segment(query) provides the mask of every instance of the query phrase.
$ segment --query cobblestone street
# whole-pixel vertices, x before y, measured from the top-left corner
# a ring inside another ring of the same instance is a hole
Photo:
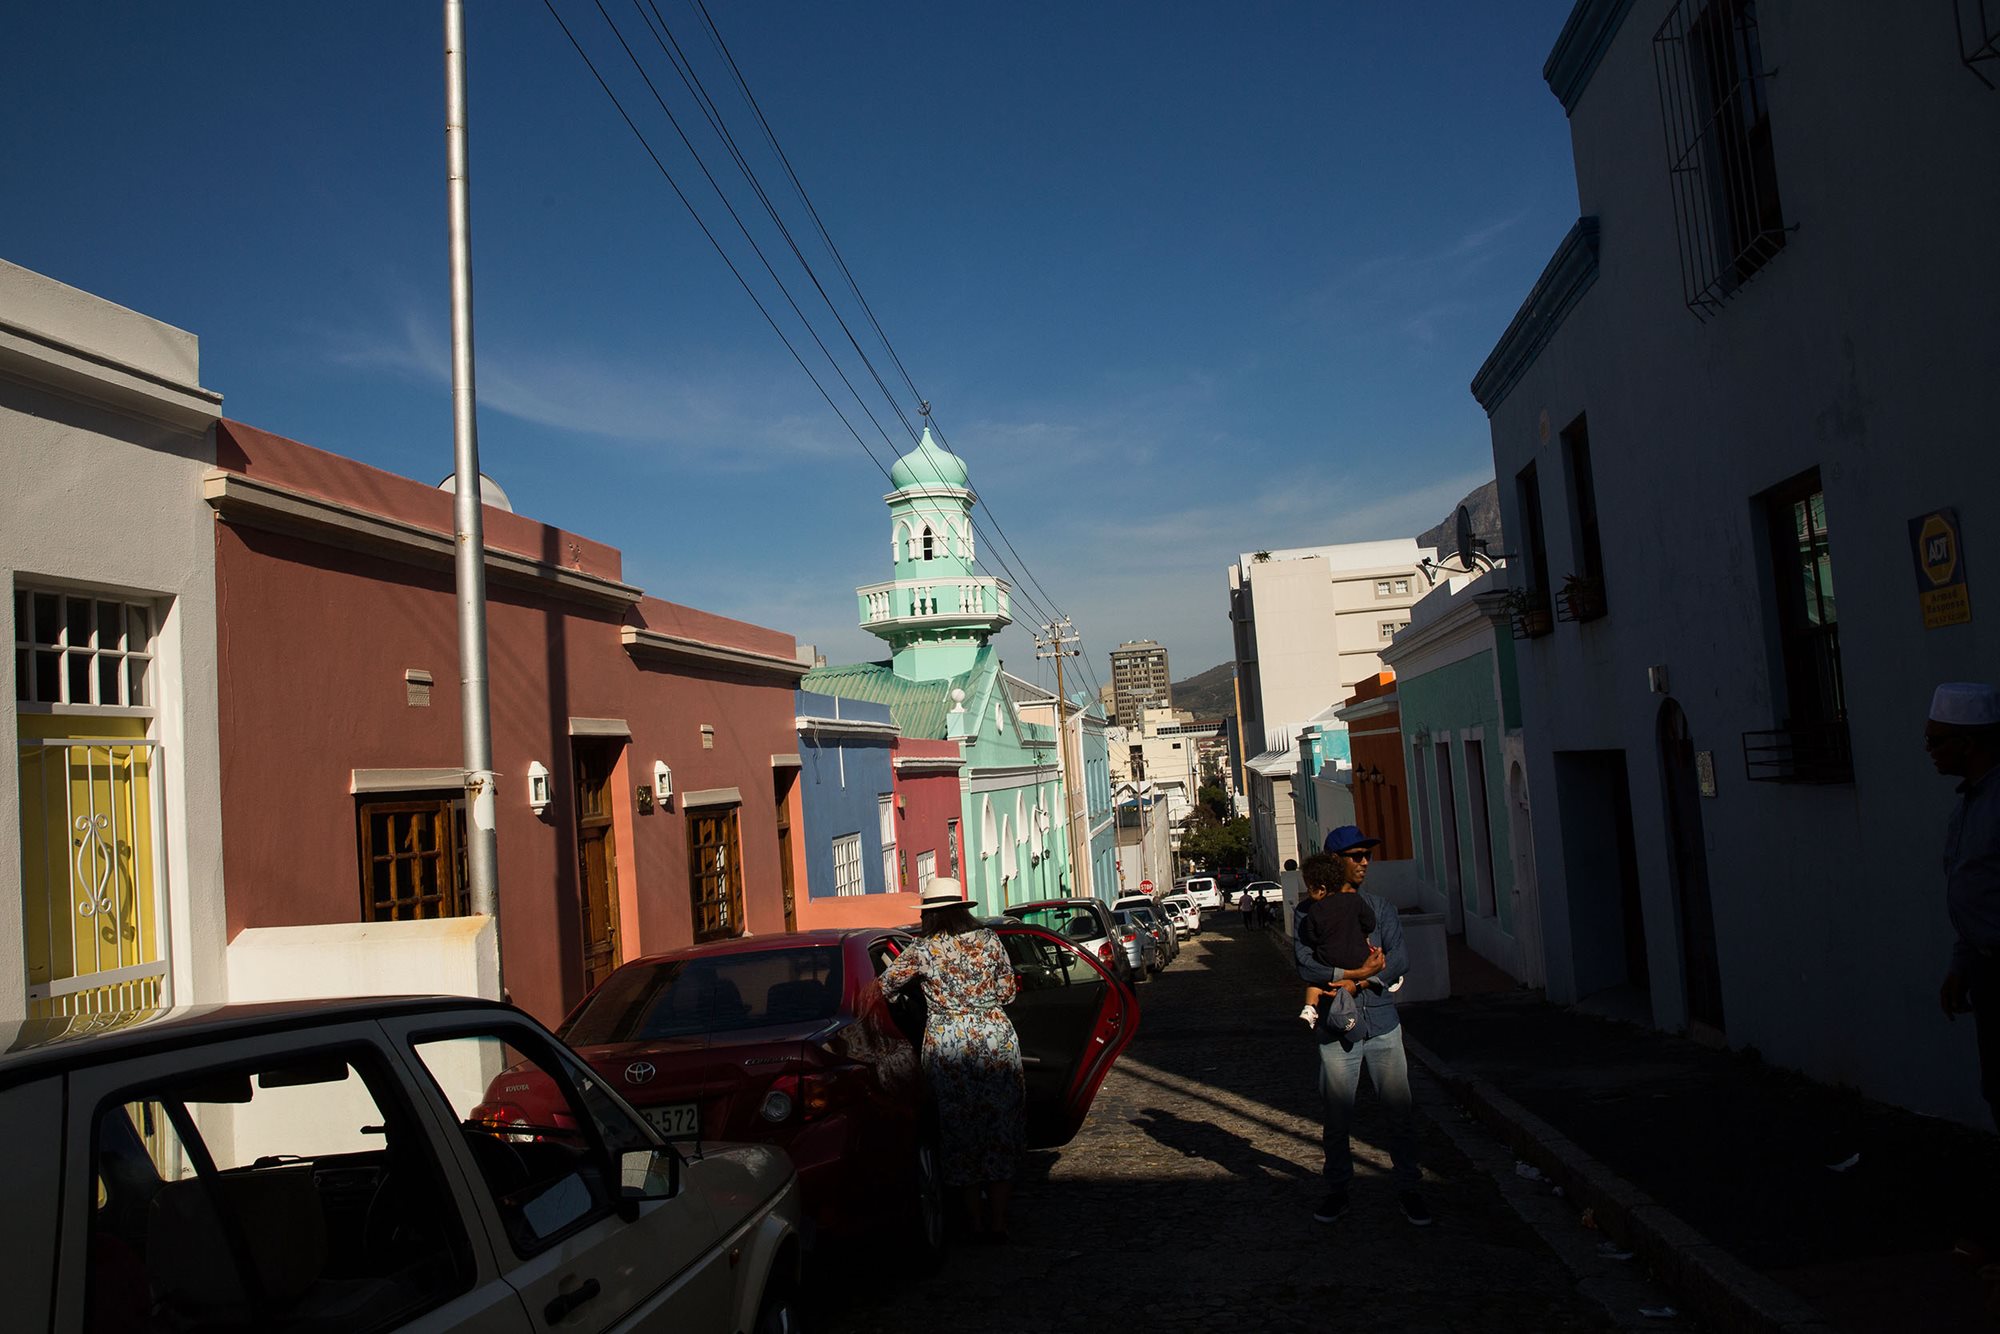
[[[1398,1209],[1365,1079],[1352,1209],[1334,1227],[1316,1225],[1309,1215],[1321,1196],[1318,1106],[1311,1039],[1294,1020],[1299,991],[1273,940],[1245,935],[1230,912],[1221,930],[1205,930],[1161,977],[1141,986],[1142,1028],[1104,1086],[1078,1139],[1062,1151],[1032,1155],[1020,1184],[1007,1247],[958,1247],[932,1277],[850,1285],[824,1271],[812,1284],[822,1328],[849,1334],[928,1330],[1225,1330],[1518,1331],[1693,1327],[1637,1314],[1669,1302],[1631,1268],[1595,1254],[1600,1237],[1578,1225],[1574,1209],[1512,1175],[1512,1156],[1471,1124],[1422,1071],[1413,1068],[1427,1196],[1439,1220],[1427,1230],[1409,1226]]]

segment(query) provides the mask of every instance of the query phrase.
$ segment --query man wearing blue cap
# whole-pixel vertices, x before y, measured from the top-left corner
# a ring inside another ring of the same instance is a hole
[[[1943,862],[1947,910],[1956,935],[1948,971],[1940,990],[1940,1004],[1949,1019],[1970,1011],[1974,1016],[1983,1095],[2000,1125],[2000,776],[2000,690],[1978,683],[1947,683],[1936,687],[1923,742],[1938,773],[1962,779],[1956,790],[1960,798],[1948,821]]]
[[[1377,923],[1376,947],[1360,967],[1341,969],[1322,963],[1300,935],[1305,903],[1295,908],[1292,921],[1295,961],[1299,977],[1312,987],[1352,989],[1359,1013],[1358,1023],[1342,1037],[1322,1026],[1318,1031],[1327,1196],[1312,1217],[1322,1223],[1334,1223],[1347,1209],[1349,1186],[1354,1173],[1349,1128],[1364,1065],[1387,1117],[1393,1173],[1404,1215],[1413,1225],[1428,1226],[1434,1219],[1419,1189],[1421,1177],[1407,1059],[1393,992],[1406,972],[1408,959],[1396,907],[1362,889],[1377,840],[1350,824],[1329,832],[1323,854],[1307,858],[1301,869],[1307,888],[1364,895]]]

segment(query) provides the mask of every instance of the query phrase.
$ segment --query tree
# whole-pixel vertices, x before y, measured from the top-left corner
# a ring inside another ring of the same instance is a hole
[[[1212,871],[1247,866],[1251,848],[1250,822],[1246,817],[1219,821],[1203,806],[1197,806],[1186,823],[1180,850],[1182,854]]]

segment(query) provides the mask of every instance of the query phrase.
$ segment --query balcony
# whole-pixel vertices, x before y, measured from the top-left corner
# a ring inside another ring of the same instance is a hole
[[[1854,774],[1850,735],[1845,717],[1830,721],[1798,723],[1775,729],[1747,732],[1742,736],[1747,781],[1811,785],[1852,783]]]

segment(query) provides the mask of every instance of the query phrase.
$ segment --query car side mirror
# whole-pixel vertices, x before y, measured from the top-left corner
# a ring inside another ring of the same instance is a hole
[[[671,1147],[629,1149],[618,1154],[617,1161],[621,1200],[627,1202],[668,1199],[677,1194],[680,1162],[679,1154]]]

